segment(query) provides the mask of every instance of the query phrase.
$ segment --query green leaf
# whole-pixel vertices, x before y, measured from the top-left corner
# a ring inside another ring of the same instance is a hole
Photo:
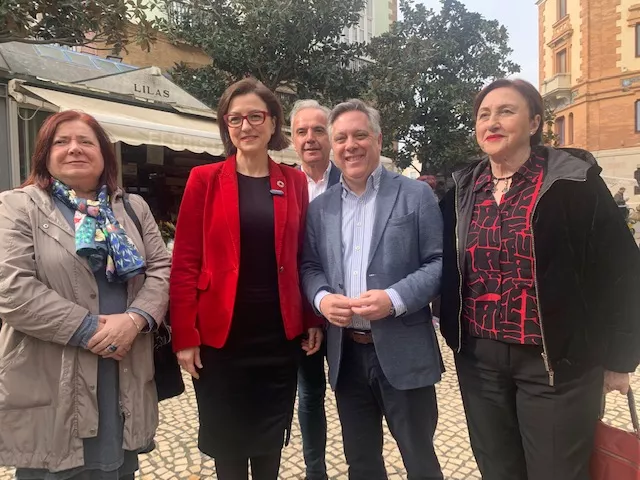
[[[85,45],[89,43],[105,43],[117,53],[134,40],[147,50],[156,39],[155,22],[146,19],[155,0],[0,0],[0,43],[13,41],[35,43],[56,43],[72,46]],[[137,33],[131,39],[128,29],[133,19],[137,25]]]
[[[272,90],[285,87],[294,91],[295,95],[282,94],[285,109],[289,107],[295,98],[312,97],[328,104],[350,97],[363,95],[368,87],[367,78],[349,69],[349,65],[364,53],[361,46],[344,44],[341,36],[344,28],[356,24],[365,4],[363,0],[209,0],[194,0],[186,4],[167,3],[169,18],[163,26],[173,39],[200,48],[213,59],[213,66],[190,70],[186,65],[176,66],[173,72],[176,81],[198,98],[214,108],[220,94],[230,81],[250,75],[256,77]]]
[[[457,166],[478,155],[479,151],[474,138],[472,106],[474,97],[488,81],[519,71],[519,67],[509,60],[508,34],[505,28],[493,20],[488,20],[474,12],[470,12],[459,0],[441,0],[441,10],[437,12],[422,5],[403,0],[400,6],[403,20],[394,24],[388,33],[374,39],[367,49],[368,56],[376,62],[368,66],[368,74],[372,80],[368,96],[381,112],[383,135],[383,152],[396,160],[398,167],[405,168],[416,160],[422,163],[422,174],[448,173]]]

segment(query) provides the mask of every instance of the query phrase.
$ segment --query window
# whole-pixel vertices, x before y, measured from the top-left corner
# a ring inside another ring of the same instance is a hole
[[[567,15],[567,0],[558,0],[558,20],[562,19],[563,18]]]
[[[555,74],[562,73],[566,73],[568,69],[567,60],[567,49],[562,49],[556,53],[555,66]]]
[[[635,55],[636,57],[640,57],[640,24],[636,24],[635,27]]]
[[[574,143],[574,117],[573,113],[570,113],[568,117],[568,144],[570,145]]]
[[[370,42],[373,36],[373,0],[368,0],[367,3],[366,9],[367,29],[367,41],[369,41]]]
[[[557,143],[559,147],[565,145],[565,119],[562,115],[561,117],[556,118],[555,125],[555,133],[557,137]]]
[[[25,108],[19,108],[18,115],[19,120],[18,127],[19,154],[20,168],[20,182],[25,181],[29,174],[31,169],[31,161],[34,151],[38,132],[45,120],[53,113],[41,110],[33,110]]]
[[[636,133],[640,133],[640,100],[635,101],[635,131]]]

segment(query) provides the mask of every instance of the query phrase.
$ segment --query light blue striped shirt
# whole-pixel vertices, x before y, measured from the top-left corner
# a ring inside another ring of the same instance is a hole
[[[367,271],[376,210],[376,201],[382,173],[382,165],[379,165],[370,176],[367,181],[365,192],[359,196],[352,192],[342,178],[342,241],[344,284],[345,295],[351,298],[358,298],[367,291]],[[406,306],[395,289],[389,288],[384,291],[388,294],[398,316],[406,313]],[[369,330],[371,326],[369,321],[354,314],[350,328]],[[330,293],[325,290],[318,292],[314,300],[315,307],[319,310],[320,300]]]

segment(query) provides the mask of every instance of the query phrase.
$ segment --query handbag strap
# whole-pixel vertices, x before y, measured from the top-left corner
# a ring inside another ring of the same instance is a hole
[[[633,427],[638,438],[640,439],[640,425],[636,405],[634,394],[630,386],[627,394],[628,402],[631,415],[632,423]]]
[[[131,219],[134,223],[141,237],[143,237],[143,231],[141,223],[130,202],[128,193],[123,193],[123,204],[126,212]]]
[[[640,424],[637,411],[634,393],[630,386],[627,393],[627,399],[633,428],[636,435],[640,440]],[[600,416],[600,421],[604,417],[606,405],[606,396],[604,393],[602,397]]]
[[[169,317],[167,313],[164,321],[155,332],[155,349],[171,343],[172,338],[172,334],[169,322]],[[134,223],[141,237],[144,238],[143,231],[141,223],[130,202],[128,193],[123,193],[123,204],[126,212]]]

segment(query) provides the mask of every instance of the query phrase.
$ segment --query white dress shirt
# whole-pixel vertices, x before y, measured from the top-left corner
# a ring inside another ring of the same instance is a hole
[[[326,191],[328,186],[329,174],[333,163],[329,162],[328,166],[324,173],[322,178],[320,181],[316,182],[305,172],[303,167],[302,170],[307,177],[308,190],[309,198],[309,202],[313,201],[313,200]]]

